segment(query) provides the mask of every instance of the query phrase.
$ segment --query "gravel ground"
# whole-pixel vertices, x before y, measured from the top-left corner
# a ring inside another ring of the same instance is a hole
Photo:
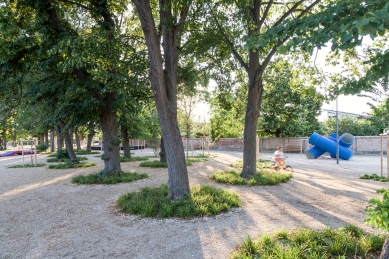
[[[380,156],[355,156],[349,161],[340,161],[339,166],[334,159],[309,160],[298,154],[290,154],[287,162],[294,168],[293,179],[287,183],[276,186],[257,186],[253,187],[222,185],[209,180],[210,174],[219,169],[232,169],[227,166],[242,157],[242,152],[214,152],[218,156],[202,163],[196,163],[188,168],[191,185],[207,184],[228,189],[237,192],[243,201],[243,207],[215,217],[198,218],[186,220],[170,219],[165,220],[151,219],[141,219],[116,212],[114,204],[119,195],[126,192],[138,190],[146,186],[157,186],[167,182],[167,169],[139,168],[139,162],[122,163],[122,170],[149,174],[149,178],[130,183],[113,185],[78,186],[70,183],[71,176],[96,172],[103,168],[103,162],[95,155],[86,155],[90,161],[98,162],[98,166],[84,169],[72,169],[56,170],[44,168],[11,169],[6,166],[23,163],[21,157],[0,157],[0,258],[207,258],[228,258],[232,250],[248,235],[255,237],[262,233],[282,229],[289,229],[303,227],[322,229],[328,226],[336,228],[352,223],[372,233],[376,231],[362,222],[367,215],[364,211],[369,199],[376,195],[374,191],[383,187],[388,188],[389,184],[368,180],[361,180],[357,177],[364,174],[380,173]],[[133,151],[139,156],[152,154],[152,150]],[[46,162],[47,156],[38,154],[38,162]],[[271,154],[264,154],[261,158],[270,158]]]

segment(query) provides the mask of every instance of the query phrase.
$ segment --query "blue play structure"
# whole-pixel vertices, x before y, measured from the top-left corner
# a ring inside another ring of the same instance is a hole
[[[353,156],[354,152],[350,148],[354,142],[355,138],[352,134],[346,133],[342,134],[337,140],[335,133],[331,134],[327,137],[324,137],[319,134],[315,132],[309,137],[309,144],[313,145],[313,147],[307,151],[306,150],[306,155],[308,159],[315,159],[317,158],[326,152],[329,152],[331,157],[336,157],[336,142],[340,143],[339,144],[339,157],[344,160],[349,160]]]

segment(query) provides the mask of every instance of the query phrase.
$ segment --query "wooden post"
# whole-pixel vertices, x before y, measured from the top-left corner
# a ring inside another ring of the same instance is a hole
[[[380,135],[380,175],[382,178],[383,174],[383,137],[381,133]]]
[[[34,140],[34,144],[35,152],[34,150],[35,156],[35,160],[34,163],[35,161],[34,165],[36,166],[37,162],[37,153],[36,142],[37,144],[36,140]]]
[[[203,136],[201,137],[202,143],[202,154],[204,157],[204,137]]]
[[[194,156],[194,139],[192,136],[192,159]]]
[[[22,154],[23,168],[24,166],[24,153],[23,140],[21,140],[20,142],[21,144],[22,150]]]
[[[388,153],[389,149],[389,133],[387,133],[387,177],[389,180],[389,151]]]

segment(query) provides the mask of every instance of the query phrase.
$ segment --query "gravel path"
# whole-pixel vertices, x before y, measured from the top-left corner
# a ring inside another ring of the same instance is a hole
[[[293,179],[288,183],[275,186],[234,186],[218,184],[209,180],[210,174],[219,169],[227,169],[229,164],[243,157],[241,152],[212,152],[219,155],[203,163],[196,163],[188,168],[191,185],[207,184],[228,189],[237,192],[243,201],[243,207],[215,217],[185,220],[171,219],[164,220],[150,219],[140,219],[134,216],[127,216],[116,212],[114,205],[119,195],[126,192],[138,190],[146,186],[157,186],[167,182],[167,169],[139,168],[139,162],[122,163],[122,170],[149,174],[149,178],[126,184],[112,185],[78,186],[70,183],[71,177],[78,174],[87,174],[101,170],[103,166],[102,161],[95,155],[87,155],[90,161],[98,162],[98,166],[84,169],[51,170],[44,167],[25,169],[10,169],[6,166],[22,163],[21,157],[5,157],[0,159],[0,258],[174,258],[227,258],[233,249],[248,235],[255,237],[259,234],[283,228],[288,229],[302,227],[321,229],[327,226],[336,228],[349,224],[354,224],[370,232],[375,232],[372,228],[364,224],[363,220],[367,215],[364,210],[369,199],[376,195],[375,191],[381,187],[389,188],[389,183],[384,183],[357,179],[360,175],[380,172],[380,158],[376,156],[355,156],[349,161],[341,161],[338,166],[335,160],[325,159],[309,160],[298,154],[292,154],[287,162],[294,167]],[[147,149],[142,151],[134,151],[136,155],[149,155],[153,152]],[[46,162],[47,156],[38,154],[38,162]],[[261,158],[270,158],[270,154],[266,154]]]

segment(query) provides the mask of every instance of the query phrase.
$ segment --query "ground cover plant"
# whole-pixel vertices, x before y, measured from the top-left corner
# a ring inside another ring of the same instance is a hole
[[[9,166],[6,168],[23,168],[38,167],[42,167],[47,165],[43,163],[37,163],[35,166],[35,164],[31,164],[17,165]]]
[[[122,172],[120,176],[114,176],[102,177],[100,172],[96,173],[95,173],[84,176],[85,175],[78,175],[73,177],[71,181],[72,183],[79,184],[114,184],[130,182],[141,179],[148,178],[148,174],[141,174],[134,172]]]
[[[311,229],[283,230],[278,231],[272,234],[264,234],[254,241],[250,236],[243,242],[231,256],[230,259],[245,258],[283,258],[288,259],[297,258],[301,259],[324,258],[377,258],[381,250],[385,237],[378,235],[367,234],[357,227],[352,225],[349,225],[343,228],[335,229],[327,228],[321,231],[315,231]]]
[[[359,177],[359,179],[371,179],[375,181],[386,182],[389,180],[386,177],[382,176],[383,177],[376,175],[378,174],[373,173],[372,175],[366,174],[362,176]]]
[[[120,162],[130,162],[143,161],[147,161],[148,159],[148,157],[146,156],[136,156],[128,158],[129,157],[122,157],[124,156],[120,157]]]
[[[212,174],[210,178],[218,182],[227,184],[238,185],[275,185],[289,181],[292,177],[293,174],[279,171],[274,171],[261,170],[256,173],[253,178],[249,179],[249,180],[244,178],[240,176],[240,171],[232,171],[224,170],[222,171],[218,171]]]
[[[205,154],[203,155],[202,154],[194,156],[194,158],[213,158],[217,157],[217,154]]]
[[[229,210],[234,207],[241,207],[241,201],[239,197],[236,193],[221,189],[219,189],[206,185],[191,187],[190,196],[188,195],[183,198],[173,202],[168,196],[168,187],[165,183],[159,187],[153,188],[147,187],[143,188],[138,192],[131,192],[120,196],[117,202],[117,206],[119,210],[126,213],[139,215],[142,217],[148,217],[165,218],[169,217],[190,218],[194,217],[216,215]]]
[[[48,163],[57,162],[66,162],[71,160],[68,158],[58,158],[54,157],[52,158],[48,158],[47,161]],[[77,157],[78,161],[84,161],[89,159],[86,157]]]
[[[83,150],[82,150],[75,151],[75,154],[78,155],[95,154],[100,154],[100,152],[98,151],[91,151]]]
[[[190,158],[186,161],[189,161],[193,163],[194,162],[202,162],[209,161],[207,159],[203,158],[193,157],[195,158]]]
[[[270,168],[272,164],[270,160],[263,159],[259,159],[258,161],[257,159],[256,165],[257,169],[268,168]],[[230,164],[231,167],[238,168],[243,168],[243,160],[240,159],[235,162],[236,163]]]
[[[65,161],[67,162],[57,164],[55,165],[49,165],[48,168],[51,169],[62,169],[79,168],[95,166],[97,164],[94,162],[89,162],[73,163],[69,161]]]
[[[153,160],[155,161],[146,161],[139,164],[140,167],[144,167],[159,168],[166,168],[168,167],[167,163],[161,162],[157,160]],[[192,165],[192,161],[188,160],[186,160],[186,164],[187,166],[191,166]]]

